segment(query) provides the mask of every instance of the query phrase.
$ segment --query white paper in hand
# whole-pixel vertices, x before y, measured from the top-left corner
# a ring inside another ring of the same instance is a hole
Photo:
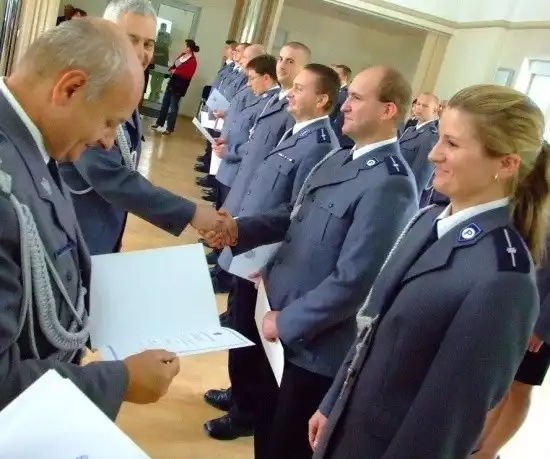
[[[90,330],[92,347],[97,348],[105,360],[120,360],[147,349],[162,348],[182,356],[255,345],[238,333],[220,326],[216,301],[202,245],[193,244],[184,246],[93,256],[92,264]]]
[[[214,144],[215,143],[214,139],[209,132],[205,129],[201,123],[197,118],[193,118],[192,123],[193,121],[193,123],[197,129],[210,144]]]
[[[264,350],[278,384],[280,387],[283,375],[285,362],[284,353],[284,349],[280,340],[273,342],[268,341],[263,337],[262,328],[263,319],[268,311],[272,311],[268,300],[263,282],[261,282],[258,287],[257,299],[255,313],[255,320],[261,339]]]
[[[232,258],[228,271],[232,274],[247,280],[251,281],[250,276],[259,272],[269,261],[282,244],[280,243],[271,244],[260,246],[254,249],[236,256]]]
[[[230,104],[228,100],[223,96],[219,90],[213,88],[210,93],[208,98],[205,104],[211,111],[217,111],[219,110],[224,111],[228,109]]]
[[[81,458],[98,459],[150,459],[147,455],[108,418],[69,380],[61,377],[57,372],[50,370],[40,378],[9,405],[0,412],[0,456],[12,459],[77,459]]]

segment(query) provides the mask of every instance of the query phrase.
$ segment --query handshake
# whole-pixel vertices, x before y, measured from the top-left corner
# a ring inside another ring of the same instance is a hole
[[[194,227],[205,240],[208,245],[212,248],[221,249],[227,246],[233,246],[237,243],[238,233],[237,223],[229,213],[223,209],[217,211],[209,207],[198,207],[190,224]]]

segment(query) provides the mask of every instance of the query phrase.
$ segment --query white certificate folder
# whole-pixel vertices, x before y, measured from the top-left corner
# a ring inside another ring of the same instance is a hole
[[[105,360],[120,360],[147,349],[165,349],[181,356],[252,346],[252,342],[233,330],[220,326],[216,302],[202,244],[194,244],[166,248],[92,256],[91,304],[90,321],[92,347],[97,349]]]
[[[228,109],[230,104],[228,100],[223,96],[219,90],[213,88],[210,93],[208,98],[205,104],[210,110],[215,111],[219,110],[224,111]]]
[[[0,412],[0,457],[8,459],[75,459],[79,458],[100,459],[149,459],[148,455],[144,452],[126,435],[68,379],[63,378],[55,370],[49,370]]]

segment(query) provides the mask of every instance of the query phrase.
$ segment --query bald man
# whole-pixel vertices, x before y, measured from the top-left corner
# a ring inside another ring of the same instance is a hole
[[[0,410],[50,369],[73,382],[111,419],[115,418],[123,401],[150,404],[163,395],[179,369],[179,362],[174,354],[164,351],[148,351],[120,361],[80,364],[89,339],[88,315],[91,268],[90,257],[78,225],[68,190],[60,178],[57,161],[76,161],[87,146],[101,143],[112,148],[118,124],[128,119],[140,100],[143,86],[143,69],[126,35],[110,22],[98,19],[82,19],[75,21],[67,21],[47,32],[33,42],[10,78],[0,80]]]
[[[428,93],[422,93],[417,97],[416,102],[413,106],[413,115],[417,121],[417,124],[406,129],[399,139],[401,153],[413,171],[417,185],[417,189],[419,198],[424,190],[429,186],[431,176],[433,172],[433,165],[428,159],[428,155],[439,139],[438,124],[439,100],[434,94]]]

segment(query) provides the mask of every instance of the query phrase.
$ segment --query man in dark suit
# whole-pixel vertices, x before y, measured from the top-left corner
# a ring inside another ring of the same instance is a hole
[[[261,272],[271,309],[263,318],[261,334],[268,341],[280,340],[285,349],[285,364],[280,388],[277,384],[264,355],[264,365],[254,365],[259,410],[255,422],[255,459],[272,459],[284,457],[299,459],[311,459],[312,451],[308,443],[308,422],[328,390],[356,334],[355,316],[362,300],[367,294],[391,248],[405,226],[418,209],[414,178],[400,153],[396,135],[397,123],[403,119],[411,98],[410,85],[400,73],[390,68],[372,67],[358,74],[349,87],[350,96],[342,108],[346,116],[344,132],[355,141],[354,149],[336,149],[315,166],[301,189],[293,206],[287,204],[264,214],[240,216],[234,222],[238,243],[232,250],[234,255],[265,244],[281,242],[281,246]]]
[[[344,115],[341,111],[341,109],[348,96],[348,88],[352,73],[351,69],[347,66],[342,64],[336,64],[331,67],[336,71],[339,76],[341,84],[341,88],[330,116],[334,131],[339,139],[342,148],[349,148],[353,147],[353,141],[347,136],[342,133],[342,129],[344,122]]]
[[[139,113],[135,111],[130,119],[123,123],[118,130],[115,146],[108,148],[104,146],[97,146],[87,149],[77,162],[60,164],[61,174],[71,191],[76,212],[83,234],[92,255],[119,252],[127,217],[127,212],[131,212],[175,236],[179,236],[188,224],[197,228],[214,224],[218,218],[214,209],[207,207],[197,207],[195,203],[154,185],[137,171],[141,150],[141,130]],[[144,69],[151,63],[156,25],[156,12],[148,0],[134,0],[133,3],[118,1],[110,2],[105,12],[105,18],[114,21],[126,33],[134,38],[134,47]],[[141,13],[135,12],[135,5],[141,2]]]
[[[164,394],[179,369],[178,357],[166,351],[149,351],[118,361],[80,364],[90,338],[88,321],[91,260],[76,219],[68,192],[59,176],[56,162],[77,160],[85,146],[101,142],[109,147],[113,144],[117,124],[129,118],[141,98],[143,82],[143,70],[127,37],[111,23],[100,19],[83,19],[76,21],[68,21],[48,31],[32,43],[9,78],[0,80],[0,235],[0,384],[0,410],[7,405],[47,371],[52,369],[71,381],[111,419],[115,419],[123,401],[151,404]]]

